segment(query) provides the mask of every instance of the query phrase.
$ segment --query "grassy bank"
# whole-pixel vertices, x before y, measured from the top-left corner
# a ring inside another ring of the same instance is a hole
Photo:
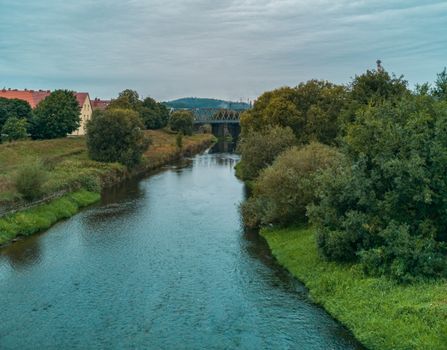
[[[7,242],[19,235],[28,236],[49,228],[55,223],[60,220],[68,218],[74,215],[82,208],[96,202],[100,199],[100,194],[84,190],[80,190],[66,195],[43,205],[0,218],[0,244]]]
[[[24,141],[0,144],[0,214],[17,208],[20,210],[30,203],[23,200],[15,187],[15,179],[22,166],[37,160],[43,164],[47,179],[43,186],[42,197],[47,198],[59,193],[66,194],[61,198],[50,200],[33,208],[0,218],[0,244],[7,242],[19,235],[26,236],[47,229],[57,221],[73,215],[82,207],[99,200],[99,192],[103,189],[125,179],[157,168],[184,155],[194,154],[202,150],[213,142],[214,138],[211,134],[200,134],[184,137],[182,150],[176,146],[176,135],[162,130],[151,130],[146,132],[151,140],[151,145],[148,150],[143,156],[142,164],[131,171],[121,164],[115,163],[103,163],[89,160],[85,140],[81,137],[39,141]]]
[[[130,175],[125,166],[117,163],[102,163],[90,160],[87,153],[86,143],[84,137],[75,137],[52,140],[36,141],[24,141],[0,144],[0,206],[22,201],[15,187],[15,179],[21,166],[35,160],[39,160],[44,166],[48,174],[48,179],[43,187],[44,196],[63,190],[73,190],[90,185],[98,179],[102,187],[113,184]],[[178,150],[176,146],[176,135],[159,130],[148,130],[147,134],[153,142],[143,157],[143,163],[137,171],[154,169],[178,156],[180,152],[193,152],[198,147],[203,147],[204,143],[211,143],[213,136],[209,134],[202,134],[183,137],[183,151]]]
[[[327,311],[351,330],[357,338],[369,349],[411,349],[438,350],[447,349],[447,280],[434,283],[419,283],[407,286],[398,285],[385,278],[366,278],[358,265],[342,265],[323,261],[318,255],[315,242],[315,231],[311,228],[294,228],[292,229],[265,229],[261,231],[278,262],[306,285],[313,300],[324,307]]]

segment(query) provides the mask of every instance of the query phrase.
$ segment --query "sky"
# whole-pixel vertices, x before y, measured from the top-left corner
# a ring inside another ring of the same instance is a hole
[[[310,79],[323,79],[338,83],[349,83],[354,76],[374,67],[377,59],[381,59],[385,69],[398,75],[403,74],[412,87],[415,83],[432,82],[447,64],[447,1],[343,0],[77,0],[0,0],[0,88],[54,89],[59,88],[90,92],[90,97],[110,98],[127,88],[137,90],[142,97],[150,96],[162,100],[193,96],[240,100],[254,99],[265,91],[286,85],[293,86]]]

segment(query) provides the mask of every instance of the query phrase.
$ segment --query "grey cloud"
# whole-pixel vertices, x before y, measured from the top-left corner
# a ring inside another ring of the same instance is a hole
[[[388,1],[264,0],[220,1],[188,0],[184,1],[166,0],[89,1],[63,2],[53,0],[21,1],[0,0],[3,10],[0,14],[0,31],[8,34],[0,38],[0,84],[15,87],[43,88],[66,87],[81,90],[88,90],[94,95],[109,97],[128,87],[137,89],[141,94],[163,99],[184,96],[205,96],[227,98],[252,98],[266,90],[285,85],[295,85],[301,81],[316,77],[345,83],[354,75],[373,65],[379,56],[389,70],[404,74],[412,83],[429,80],[446,65],[447,4],[443,1]]]

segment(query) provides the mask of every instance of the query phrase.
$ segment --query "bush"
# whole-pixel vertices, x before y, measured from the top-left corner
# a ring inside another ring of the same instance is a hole
[[[238,146],[238,151],[241,155],[242,159],[240,165],[240,171],[238,174],[245,180],[253,179],[257,177],[260,171],[272,164],[276,157],[282,152],[296,143],[296,139],[291,128],[282,128],[277,126],[265,131],[251,131],[244,135],[242,135]]]
[[[133,167],[141,162],[143,153],[148,149],[149,142],[143,131],[144,127],[139,117],[138,113],[131,110],[121,109],[110,109],[103,113],[95,114],[87,125],[87,146],[91,159],[104,162],[119,162],[129,167]]]
[[[86,190],[90,192],[96,193],[100,193],[101,191],[101,184],[98,176],[93,175],[89,174],[84,174],[79,178],[79,182],[82,187]]]
[[[323,173],[318,179],[319,203],[310,209],[311,220],[317,227],[319,248],[323,255],[332,260],[354,261],[360,259],[366,271],[372,274],[386,274],[401,282],[409,281],[416,278],[435,277],[447,274],[445,245],[447,241],[447,203],[446,199],[447,183],[445,172],[447,165],[447,109],[445,104],[436,101],[428,96],[414,96],[361,108],[356,114],[355,119],[347,128],[342,147],[349,158],[349,164]]]
[[[169,119],[169,125],[172,130],[177,132],[181,132],[185,135],[191,135],[193,130],[193,124],[194,118],[192,112],[188,111],[176,111],[171,114],[171,115]]]
[[[9,141],[17,140],[26,138],[27,136],[27,126],[28,124],[26,119],[21,119],[14,117],[10,117],[3,126],[1,130],[1,134],[3,134],[5,139]]]
[[[17,191],[21,194],[24,199],[29,200],[34,200],[40,197],[43,193],[42,188],[47,179],[47,175],[45,170],[43,166],[39,161],[33,161],[29,163],[20,168],[17,174],[15,184]]]
[[[331,147],[316,143],[302,147],[294,147],[282,153],[271,166],[262,171],[255,184],[253,196],[241,207],[245,224],[251,227],[260,225],[273,224],[287,225],[306,222],[306,207],[316,199],[316,174],[321,170],[339,164],[342,155]]]

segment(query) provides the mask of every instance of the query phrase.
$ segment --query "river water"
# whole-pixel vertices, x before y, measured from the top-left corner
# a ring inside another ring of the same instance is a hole
[[[238,160],[237,156],[227,153],[197,155],[182,166],[170,167],[149,177],[124,184],[104,194],[102,202],[55,226],[48,231],[16,243],[0,250],[0,349],[301,349],[357,349],[361,348],[348,332],[321,309],[310,302],[304,287],[275,264],[264,241],[255,234],[245,233],[240,224],[238,205],[244,198],[244,185],[234,177],[234,166]]]

